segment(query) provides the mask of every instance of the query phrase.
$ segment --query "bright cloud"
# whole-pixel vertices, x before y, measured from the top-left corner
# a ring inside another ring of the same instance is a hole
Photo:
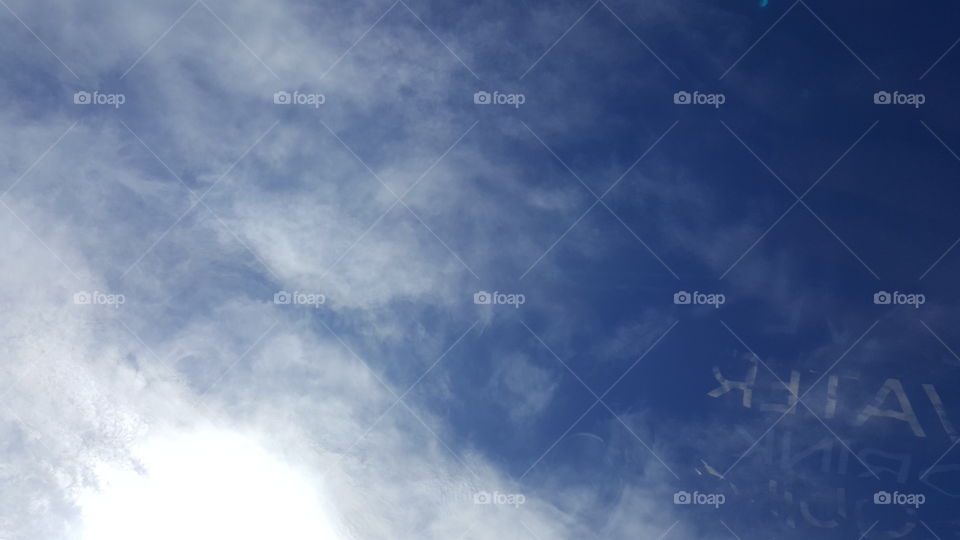
[[[326,540],[341,540],[347,538],[337,524],[336,510],[322,495],[322,484],[271,455],[254,441],[235,433],[210,431],[195,433],[178,433],[166,438],[153,437],[141,444],[134,456],[138,466],[131,470],[121,470],[107,463],[96,466],[97,486],[80,497],[83,540],[160,539],[178,538],[186,540],[218,538],[251,539],[271,538]]]

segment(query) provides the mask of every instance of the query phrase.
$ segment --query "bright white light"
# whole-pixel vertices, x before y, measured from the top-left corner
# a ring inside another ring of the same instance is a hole
[[[111,466],[97,470],[101,488],[82,495],[83,540],[128,540],[133,538],[145,540],[285,539],[340,540],[347,537],[337,532],[333,510],[319,496],[319,486],[269,454],[250,439],[226,432],[207,432],[181,436],[152,442],[136,454],[145,471],[136,472]]]

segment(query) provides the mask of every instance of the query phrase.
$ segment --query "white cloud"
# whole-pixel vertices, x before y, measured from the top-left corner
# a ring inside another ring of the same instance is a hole
[[[346,537],[339,525],[332,505],[321,498],[322,481],[293,468],[268,453],[255,442],[233,432],[208,431],[196,433],[179,433],[169,436],[152,437],[137,445],[138,470],[123,470],[100,464],[95,468],[98,486],[89,489],[79,497],[83,526],[82,538],[92,540],[117,540],[129,538],[158,539],[176,538],[191,539],[223,538],[254,539],[269,537],[293,539],[340,540]]]
[[[433,357],[447,345],[443,334],[405,320],[420,308],[450,313],[458,303],[469,304],[474,278],[423,225],[400,204],[329,272],[331,266],[394,201],[369,172],[311,117],[286,118],[269,100],[276,88],[319,87],[343,103],[322,116],[398,192],[417,179],[470,124],[459,111],[434,107],[435,92],[456,92],[465,70],[408,12],[391,14],[405,23],[377,29],[321,84],[320,74],[381,12],[373,2],[341,19],[320,17],[309,5],[209,4],[284,80],[277,81],[199,4],[120,83],[116,79],[188,6],[181,3],[156,3],[136,10],[121,2],[99,2],[72,10],[55,11],[24,2],[10,3],[82,77],[77,83],[32,42],[1,39],[45,76],[57,72],[61,98],[46,96],[35,119],[27,106],[0,118],[4,133],[23,133],[5,148],[3,168],[16,177],[79,116],[82,122],[3,200],[49,245],[49,251],[9,211],[0,207],[0,228],[9,256],[0,260],[0,296],[8,323],[0,331],[4,356],[0,439],[0,480],[13,488],[0,493],[0,537],[22,538],[185,537],[184,528],[211,538],[214,524],[236,534],[285,537],[311,530],[333,537],[382,538],[504,538],[526,527],[538,538],[580,538],[585,526],[560,512],[536,486],[514,483],[485,456],[452,442],[450,426],[414,404],[391,407],[399,390],[381,383],[383,366],[373,363],[376,376],[308,314],[269,302],[276,288],[315,290],[326,295],[339,332],[362,353],[419,329],[410,358]],[[524,172],[484,157],[482,143],[466,139],[411,194],[409,205],[470,267],[499,269],[498,260],[532,260],[560,233],[556,218],[580,206],[579,186],[519,188]],[[527,421],[549,408],[557,383],[546,370],[521,361],[503,367],[501,383],[516,407],[514,421]],[[109,112],[69,109],[72,89],[114,84],[130,93],[123,118],[150,148],[146,149]],[[119,291],[128,298],[120,309],[72,304],[77,290]],[[472,495],[479,490],[526,494],[520,508],[475,506]],[[216,184],[206,201],[180,220],[196,200],[151,153],[152,149],[197,194]],[[647,515],[642,530],[665,529],[669,521]],[[281,123],[257,145],[253,144],[277,118]],[[402,369],[417,374],[423,362],[412,360]],[[468,222],[467,232],[452,236],[452,225]],[[432,120],[417,127],[408,124],[429,114]],[[401,95],[408,101],[381,115]],[[123,272],[148,251],[128,275]]]

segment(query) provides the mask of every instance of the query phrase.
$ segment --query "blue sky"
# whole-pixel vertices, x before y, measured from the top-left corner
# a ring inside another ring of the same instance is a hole
[[[110,540],[122,538],[547,539],[956,538],[960,477],[959,333],[954,330],[960,231],[960,134],[954,118],[960,8],[944,3],[919,7],[898,3],[623,1],[441,3],[418,0],[331,2],[188,1],[132,3],[98,0],[80,5],[2,0],[0,228],[8,255],[2,259],[3,360],[0,364],[0,538]]]

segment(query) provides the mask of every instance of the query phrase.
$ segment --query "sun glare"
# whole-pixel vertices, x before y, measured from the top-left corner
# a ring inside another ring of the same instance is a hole
[[[231,433],[214,432],[176,437],[150,443],[136,455],[144,469],[138,472],[106,465],[97,471],[100,487],[82,496],[83,540],[170,540],[261,539],[268,538],[326,540],[346,539],[346,535],[338,533],[333,509],[321,498],[320,487],[273,456],[250,439]]]

